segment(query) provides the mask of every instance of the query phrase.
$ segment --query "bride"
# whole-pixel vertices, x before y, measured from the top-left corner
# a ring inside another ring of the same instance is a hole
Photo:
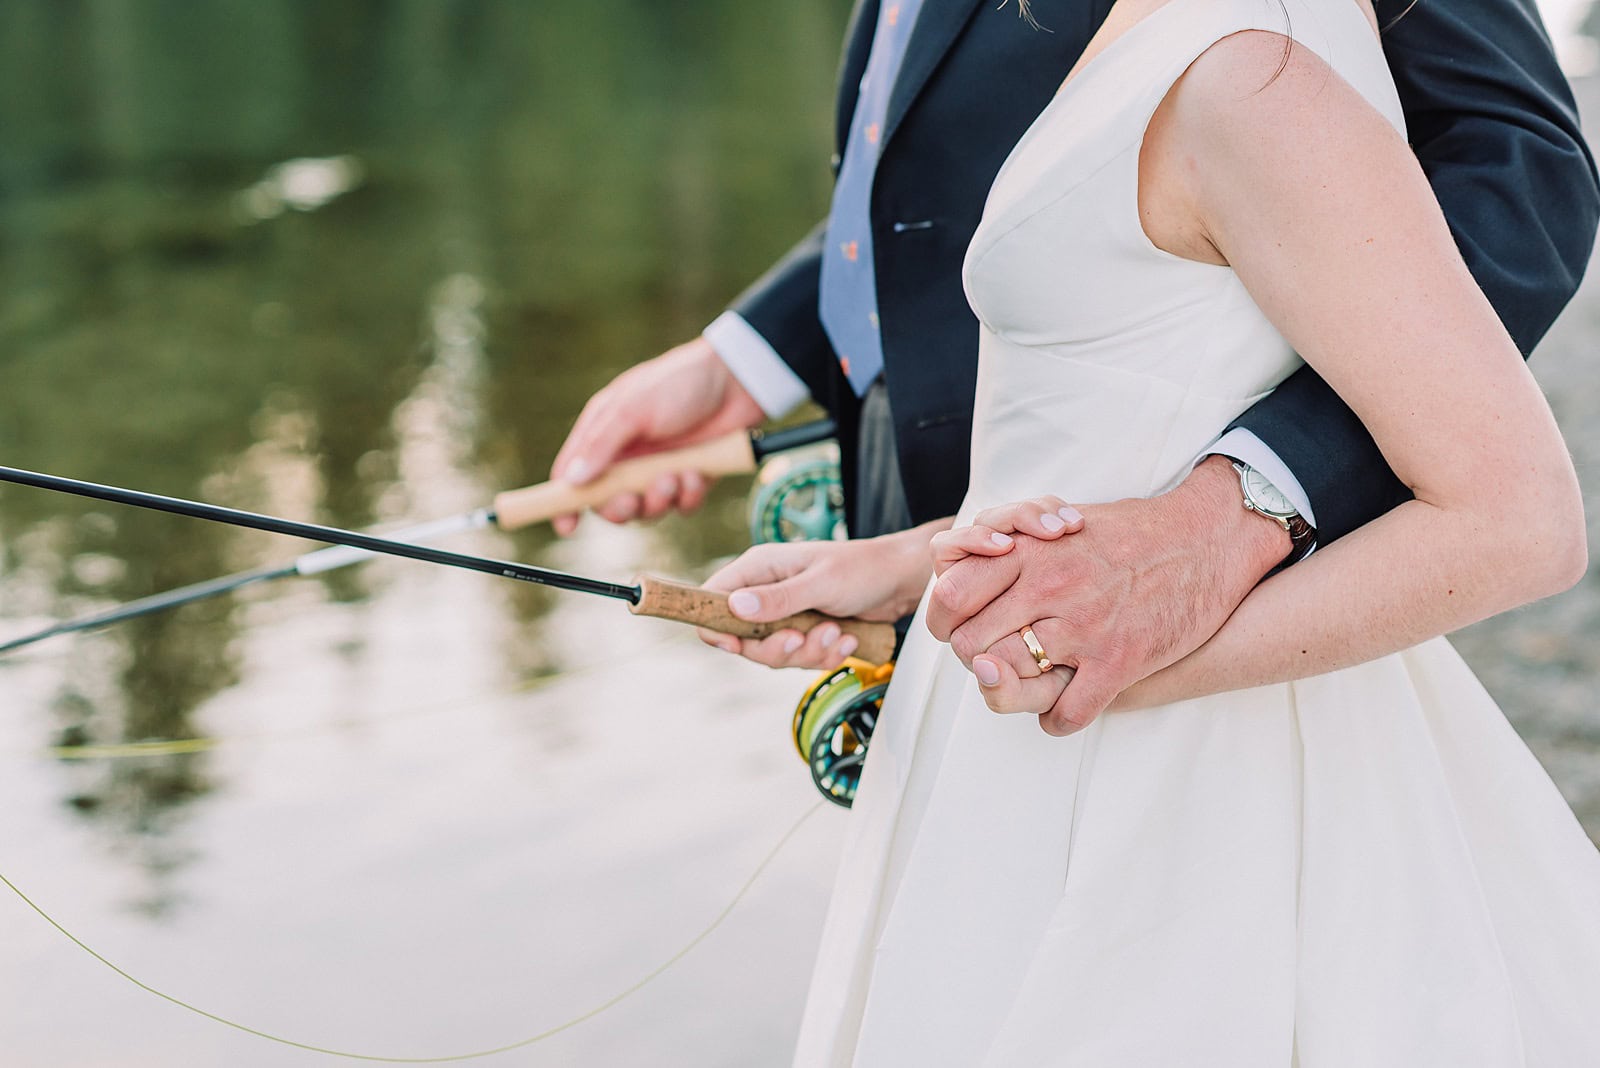
[[[1541,769],[1440,634],[1571,586],[1585,571],[1584,525],[1576,476],[1542,393],[1465,267],[1413,154],[1367,0],[1117,0],[1097,37],[1000,172],[966,259],[966,291],[982,325],[970,485],[955,519],[867,542],[758,547],[712,578],[722,590],[805,589],[823,611],[893,618],[923,602],[898,664],[856,800],[795,1057],[799,1065],[1181,1066],[1570,1066],[1600,1063],[1600,857]],[[964,557],[1004,555],[1095,523],[1095,503],[1155,495],[1177,483],[1218,432],[1305,358],[1361,418],[1416,499],[1260,584],[1216,636],[1120,694],[1079,662],[1052,620],[958,653],[934,636],[949,638]]]

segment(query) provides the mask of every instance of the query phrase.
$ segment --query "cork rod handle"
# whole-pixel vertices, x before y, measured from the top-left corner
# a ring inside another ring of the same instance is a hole
[[[712,477],[755,471],[756,460],[748,431],[734,431],[720,437],[678,449],[644,455],[617,462],[591,483],[576,486],[557,480],[498,494],[493,501],[497,527],[505,532],[518,529],[597,506],[619,493],[646,491],[659,476],[693,469]]]
[[[641,591],[640,603],[629,607],[636,614],[684,622],[744,638],[764,638],[782,629],[795,629],[804,633],[825,622],[835,622],[843,633],[854,635],[859,642],[855,657],[877,664],[887,663],[894,655],[896,636],[892,624],[829,616],[816,612],[804,612],[771,622],[755,623],[736,617],[729,608],[726,594],[649,576],[638,576],[637,582]]]

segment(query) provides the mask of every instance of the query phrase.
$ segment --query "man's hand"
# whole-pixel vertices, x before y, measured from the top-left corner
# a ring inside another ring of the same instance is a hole
[[[552,465],[551,477],[576,484],[589,483],[617,459],[693,444],[734,430],[757,426],[765,417],[758,403],[742,387],[705,338],[697,338],[626,371],[593,396],[583,410]],[[698,471],[664,475],[647,492],[619,494],[595,510],[612,523],[659,516],[674,507],[686,512],[699,507],[705,497],[710,481]],[[558,534],[571,535],[580,517],[566,514],[552,521]]]
[[[950,646],[978,678],[987,703],[996,712],[1033,712],[1047,733],[1065,736],[1088,725],[1125,687],[1192,652],[1212,636],[1260,579],[1292,551],[1288,534],[1275,523],[1242,508],[1238,477],[1225,457],[1211,457],[1200,463],[1182,485],[1160,497],[1084,507],[1084,529],[1073,537],[1049,542],[1020,537],[1013,552],[997,558],[970,558],[954,563],[933,586],[926,618],[930,631]],[[1055,667],[1043,674],[1018,633],[1029,625]]]

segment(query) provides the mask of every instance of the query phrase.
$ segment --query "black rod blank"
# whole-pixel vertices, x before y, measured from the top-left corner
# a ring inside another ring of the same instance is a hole
[[[752,432],[751,437],[753,454],[758,461],[777,453],[827,440],[836,436],[837,430],[834,420],[825,418],[790,428],[763,432]]]
[[[587,593],[639,603],[641,592],[637,586],[607,582],[524,564],[451,552],[342,529],[294,521],[219,506],[0,466],[0,481],[249,528],[331,544],[344,545],[379,553],[456,567],[577,592]]]

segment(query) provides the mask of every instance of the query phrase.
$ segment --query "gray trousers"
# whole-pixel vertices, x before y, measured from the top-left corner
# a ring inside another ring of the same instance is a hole
[[[907,529],[911,524],[900,476],[894,428],[886,386],[881,376],[868,388],[861,405],[856,495],[852,537],[868,537]]]

